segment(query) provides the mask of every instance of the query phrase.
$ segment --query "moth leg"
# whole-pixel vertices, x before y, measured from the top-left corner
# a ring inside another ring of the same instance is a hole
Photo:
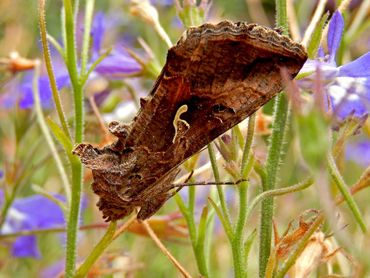
[[[188,183],[188,182],[192,177],[194,173],[194,170],[192,170],[189,174],[184,183]]]
[[[177,184],[173,184],[171,185],[171,189],[177,188],[175,192],[171,196],[171,197],[173,196],[185,186],[186,186],[189,181],[192,177],[194,173],[194,170],[192,170],[189,174],[185,181],[183,183]]]

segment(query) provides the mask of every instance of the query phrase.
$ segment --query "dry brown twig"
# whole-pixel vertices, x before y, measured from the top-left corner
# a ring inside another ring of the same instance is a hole
[[[146,230],[149,235],[153,240],[159,248],[170,260],[184,277],[189,278],[193,277],[185,270],[185,269],[168,250],[163,244],[160,240],[156,235],[150,226],[147,221],[143,221],[142,224]]]

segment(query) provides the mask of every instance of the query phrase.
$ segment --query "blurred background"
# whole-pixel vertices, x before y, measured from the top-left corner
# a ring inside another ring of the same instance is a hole
[[[14,233],[24,230],[55,229],[18,242],[16,236],[0,237],[0,277],[56,277],[63,271],[64,261],[65,235],[57,228],[63,228],[63,215],[54,203],[46,204],[44,200],[34,196],[44,190],[63,202],[64,195],[59,174],[35,119],[31,89],[32,71],[13,72],[8,69],[10,56],[15,51],[22,57],[32,60],[42,58],[38,21],[37,1],[21,0],[0,0],[0,7],[0,119],[0,171],[2,198],[8,193],[14,200],[14,210],[9,210],[13,222],[3,220],[2,235],[10,230]],[[114,119],[129,122],[134,116],[138,107],[137,100],[149,92],[165,61],[168,46],[147,23],[132,14],[130,1],[96,1],[91,58],[104,52],[111,47],[117,55],[92,74],[86,88],[86,109],[85,140],[92,143],[101,144],[108,141],[88,98],[93,97],[105,124]],[[140,227],[135,225],[112,244],[92,270],[89,277],[180,277],[177,271]],[[171,198],[153,219],[156,232],[174,256],[179,259],[190,273],[198,273],[185,222],[180,213],[175,201]],[[271,0],[213,0],[206,17],[206,21],[217,22],[224,19],[252,22],[274,27],[275,2]],[[79,233],[78,260],[82,262],[104,233],[107,226],[95,204],[97,200],[91,189],[91,177],[86,170],[83,192],[83,205],[81,224],[85,229]],[[307,190],[276,199],[275,219],[280,233],[286,230],[290,222],[297,222],[304,211],[321,207],[318,187],[312,187]],[[352,215],[343,207],[341,216],[331,221],[338,221],[350,237],[345,240],[353,243],[353,250],[345,250],[353,257],[353,264],[360,264],[363,272],[369,275],[370,261],[370,250],[363,246],[370,246],[369,237],[364,236],[352,221]],[[210,265],[215,277],[233,277],[232,260],[229,244],[220,223],[216,220],[210,247]],[[364,126],[365,131],[350,139],[349,145],[359,142],[365,142],[364,149],[352,149],[352,153],[342,159],[341,170],[348,185],[355,183],[369,163],[370,155],[366,144],[370,131]],[[279,184],[283,186],[291,185],[301,181],[307,170],[298,152],[296,133],[291,129],[288,136],[289,144],[284,162],[281,166]],[[175,2],[170,0],[152,0],[152,4],[158,11],[160,23],[174,44],[186,28],[181,24]],[[345,41],[337,54],[337,64],[347,63],[370,50],[370,31],[352,37],[351,42]],[[56,50],[52,48],[53,63],[61,88],[61,97],[67,116],[72,117],[72,97],[62,60]],[[61,29],[61,16],[62,1],[46,1],[47,31],[62,44]],[[303,34],[317,5],[316,1],[291,1],[296,14],[297,32]],[[50,118],[56,118],[51,99],[44,67],[39,82],[44,112]],[[269,132],[257,134],[254,152],[262,162],[265,158]],[[370,215],[370,195],[365,191],[355,197],[367,223]],[[195,219],[199,219],[201,210],[207,203],[207,197],[211,188],[198,188],[197,195]],[[258,253],[257,244],[253,244],[249,259],[250,277],[256,277],[258,270]],[[236,211],[237,195],[231,185],[224,190],[232,213]],[[345,16],[346,22],[352,22],[361,2],[353,0]],[[247,223],[248,235],[258,227],[258,208]],[[259,191],[257,174],[252,173],[250,191],[252,197]],[[14,229],[22,215],[17,214],[17,210],[34,217],[27,223],[20,221],[19,227]],[[211,170],[197,177],[198,181],[214,181]],[[334,11],[339,1],[328,1],[325,9],[330,12]],[[209,161],[206,151],[195,164],[199,167]],[[83,31],[83,9],[80,10],[78,31]],[[227,170],[222,169],[222,181],[231,180]],[[264,109],[267,118],[271,112],[272,106],[270,102]],[[127,53],[131,51],[146,65],[145,67]],[[326,271],[324,266],[314,277],[320,277]],[[181,196],[186,200],[187,188],[181,190]],[[341,265],[351,269],[353,265],[347,261]],[[81,34],[77,34],[77,43],[81,43]],[[220,160],[220,168],[226,165],[225,161]],[[39,212],[53,212],[51,216]],[[338,192],[332,186],[333,196]],[[364,30],[370,26],[368,20]]]

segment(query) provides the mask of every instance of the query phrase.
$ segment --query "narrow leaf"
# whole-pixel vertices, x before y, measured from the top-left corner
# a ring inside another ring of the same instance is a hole
[[[313,33],[310,41],[307,47],[307,51],[309,59],[314,59],[316,56],[320,45],[321,39],[323,32],[325,26],[329,15],[328,13],[327,13],[323,15],[319,23],[316,27]]]

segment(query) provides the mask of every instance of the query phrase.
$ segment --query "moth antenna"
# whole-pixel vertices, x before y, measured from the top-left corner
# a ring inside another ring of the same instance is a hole
[[[194,170],[192,170],[189,175],[186,179],[184,183],[188,183],[188,182],[192,177],[194,173]]]
[[[188,182],[191,178],[194,172],[194,170],[192,170],[189,175],[186,179],[184,183],[177,184],[173,184],[172,187],[172,188],[176,188],[177,187],[176,191],[174,192],[173,192],[172,196],[176,194],[178,192],[185,186],[187,186],[185,185],[189,183]]]
[[[186,186],[200,186],[217,185],[237,185],[241,183],[242,182],[248,181],[248,179],[240,179],[234,182],[232,181],[222,182],[218,182],[214,181],[210,182],[205,182],[187,183],[187,182],[175,184],[172,185],[174,189],[175,188],[180,188],[180,189]]]

